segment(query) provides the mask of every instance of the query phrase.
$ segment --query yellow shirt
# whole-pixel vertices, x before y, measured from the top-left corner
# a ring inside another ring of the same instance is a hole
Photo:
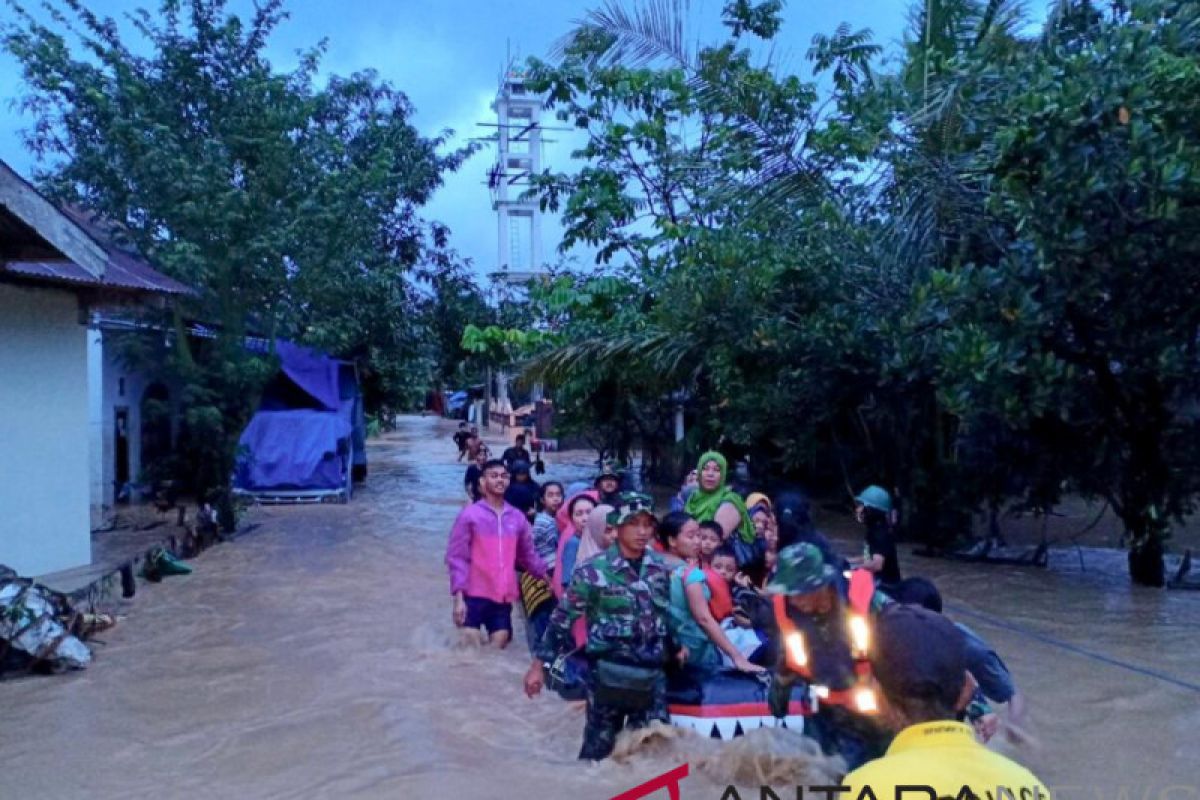
[[[970,726],[949,720],[908,726],[897,736],[884,756],[868,763],[846,776],[842,783],[851,790],[840,795],[841,800],[860,800],[868,787],[867,800],[874,796],[875,800],[930,800],[948,798],[966,800],[970,793],[981,800],[1049,800],[1050,795],[1044,784],[1025,768],[978,743]],[[896,791],[899,786],[906,787],[901,798]]]

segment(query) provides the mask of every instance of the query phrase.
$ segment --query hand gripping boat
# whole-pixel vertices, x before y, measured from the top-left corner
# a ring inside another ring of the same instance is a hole
[[[700,683],[686,686],[670,686],[668,692],[668,710],[672,724],[678,727],[691,729],[706,737],[728,740],[760,728],[784,728],[797,732],[803,732],[805,716],[816,710],[809,699],[789,701],[788,716],[781,719],[772,716],[767,703],[769,680],[751,675],[731,671],[718,673]]]
[[[731,671],[719,673],[697,684],[668,686],[668,711],[673,725],[692,729],[706,736],[727,740],[759,728],[781,727],[798,732],[803,732],[805,716],[815,713],[819,702],[847,703],[854,697],[859,713],[873,713],[875,705],[872,694],[865,705],[861,697],[863,689],[834,693],[801,681],[793,689],[786,716],[781,719],[772,715],[767,701],[771,679]],[[855,610],[864,630],[857,670],[861,676],[870,670],[866,662],[866,620],[875,590],[873,577],[863,569],[849,574],[848,597],[850,607]],[[776,611],[780,634],[786,641],[789,627],[784,613],[782,596],[776,596]],[[807,669],[793,663],[789,654],[789,666],[800,675],[807,677]],[[835,695],[846,695],[839,699]]]

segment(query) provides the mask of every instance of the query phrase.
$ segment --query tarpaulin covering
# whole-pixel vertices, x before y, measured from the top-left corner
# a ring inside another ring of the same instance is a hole
[[[239,440],[244,454],[239,461],[237,487],[246,490],[341,489],[345,484],[344,470],[349,468],[338,451],[339,442],[351,436],[350,421],[341,414],[322,411],[300,409],[281,411],[261,411],[255,414]]]
[[[276,350],[281,362],[281,369],[290,379],[328,410],[335,411],[339,409],[340,402],[339,383],[339,362],[316,350],[299,346],[283,340],[276,340]]]

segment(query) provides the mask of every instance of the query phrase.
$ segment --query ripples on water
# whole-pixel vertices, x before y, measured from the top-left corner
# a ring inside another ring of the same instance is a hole
[[[446,536],[463,499],[460,488],[465,465],[454,462],[451,425],[412,417],[397,434],[371,446],[371,479],[349,506],[262,507],[251,512],[261,526],[251,535],[203,554],[193,575],[141,587],[135,600],[121,603],[127,618],[96,647],[96,664],[83,673],[0,684],[0,797],[205,798],[395,797],[416,798],[608,798],[682,763],[693,765],[683,796],[716,799],[726,784],[793,786],[828,782],[838,769],[793,732],[764,730],[724,745],[668,728],[623,738],[616,758],[594,766],[576,762],[584,719],[582,708],[546,695],[530,702],[520,685],[529,660],[519,622],[514,644],[503,654],[471,642],[452,626],[443,557]],[[1054,785],[1090,785],[1086,800],[1118,800],[1111,787],[1158,787],[1196,780],[1200,694],[978,620],[963,618],[1000,651],[1031,700],[1032,730],[1042,741],[1041,749],[998,744]],[[1197,683],[1197,594],[1139,590],[1103,572],[982,567],[904,557],[905,572],[927,574],[938,582],[954,607]],[[590,455],[550,454],[548,476],[566,483],[591,475]]]

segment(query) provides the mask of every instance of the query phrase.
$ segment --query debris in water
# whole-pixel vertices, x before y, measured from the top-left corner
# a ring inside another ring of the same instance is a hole
[[[690,730],[655,722],[646,728],[623,732],[618,741],[611,759],[624,764],[639,758],[687,762],[698,772],[717,783],[750,786],[829,785],[838,783],[847,770],[842,758],[825,756],[813,739],[785,729],[758,729],[729,741],[724,741],[703,737]]]
[[[69,601],[65,597],[27,579],[19,577],[13,570],[0,565],[0,656],[10,648],[26,655],[34,662],[43,662],[54,668],[82,669],[93,659],[91,652],[82,641],[70,634],[58,617],[73,614]]]

